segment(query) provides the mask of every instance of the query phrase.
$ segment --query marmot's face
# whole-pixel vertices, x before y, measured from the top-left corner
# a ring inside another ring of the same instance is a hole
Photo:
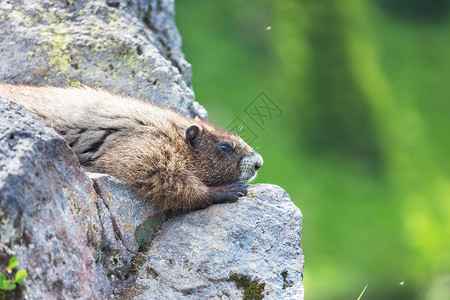
[[[192,172],[205,183],[212,186],[218,186],[236,182],[246,182],[252,180],[256,177],[257,170],[262,166],[263,162],[262,157],[243,141],[240,137],[214,127],[207,126],[190,125],[186,130],[186,141],[193,160],[190,167]]]

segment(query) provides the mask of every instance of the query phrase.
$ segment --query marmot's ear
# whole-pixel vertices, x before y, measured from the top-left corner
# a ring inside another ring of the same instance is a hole
[[[185,133],[186,142],[191,146],[194,148],[196,148],[199,146],[202,133],[202,129],[199,125],[195,124],[191,124],[186,128]]]

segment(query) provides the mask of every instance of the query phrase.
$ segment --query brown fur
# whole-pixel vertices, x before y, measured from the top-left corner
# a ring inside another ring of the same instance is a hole
[[[202,208],[214,203],[234,201],[246,192],[245,186],[241,183],[253,179],[263,162],[261,157],[239,137],[216,127],[204,121],[188,119],[170,110],[130,98],[113,95],[104,91],[85,87],[80,89],[66,88],[18,86],[0,84],[0,93],[27,108],[41,121],[54,129],[65,138],[76,154],[82,166],[89,171],[110,174],[134,186],[140,196],[153,202],[164,210],[178,211]],[[225,151],[221,148],[224,144],[230,146],[231,151]]]

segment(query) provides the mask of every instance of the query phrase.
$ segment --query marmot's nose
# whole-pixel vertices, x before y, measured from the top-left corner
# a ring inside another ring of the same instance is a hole
[[[256,159],[254,161],[254,167],[255,171],[256,171],[261,168],[261,167],[263,164],[263,160],[262,156],[257,153],[256,154]]]

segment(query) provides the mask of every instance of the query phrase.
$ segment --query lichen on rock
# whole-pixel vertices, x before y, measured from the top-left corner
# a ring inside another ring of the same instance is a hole
[[[137,98],[173,108],[186,116],[207,118],[206,111],[194,101],[194,96],[190,84],[190,66],[186,61],[181,51],[181,40],[173,20],[173,1],[118,1],[113,3],[96,0],[86,0],[67,2],[34,0],[16,1],[0,0],[0,50],[2,61],[0,68],[0,82],[40,85],[77,86],[85,85],[102,87],[112,92],[133,96]]]
[[[231,272],[230,277],[230,281],[234,282],[238,288],[243,288],[244,290],[243,296],[242,299],[245,300],[260,300],[264,298],[263,292],[264,290],[265,284],[260,284],[256,281],[253,281],[247,276]]]

